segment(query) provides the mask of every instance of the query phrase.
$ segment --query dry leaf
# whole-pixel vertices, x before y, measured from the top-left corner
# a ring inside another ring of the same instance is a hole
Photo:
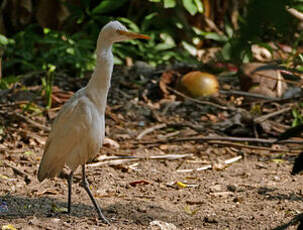
[[[186,188],[187,186],[187,185],[179,181],[177,181],[176,184],[179,188]]]
[[[189,205],[186,205],[184,208],[184,210],[187,214],[192,216],[196,214],[199,209],[197,208],[198,209],[194,209],[192,210]]]
[[[280,71],[277,66],[272,64],[254,63],[246,63],[241,66],[240,71],[240,85],[242,90],[248,92],[261,94],[265,96],[274,97],[281,97],[286,90],[287,89],[287,85],[283,79],[281,75]]]
[[[104,140],[103,145],[106,147],[114,149],[119,149],[120,147],[121,146],[117,143],[119,142],[117,142],[112,139],[105,137]]]
[[[135,186],[139,184],[143,184],[144,185],[149,184],[151,183],[145,180],[136,180],[138,181],[134,181],[129,183],[131,186]]]
[[[2,230],[16,230],[16,229],[13,225],[9,224],[8,225],[4,225],[2,226]]]

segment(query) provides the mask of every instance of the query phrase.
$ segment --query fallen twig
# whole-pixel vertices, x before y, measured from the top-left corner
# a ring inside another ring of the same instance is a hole
[[[267,114],[256,118],[254,120],[255,123],[260,123],[270,118],[281,114],[289,111],[293,108],[292,107],[288,107],[283,109]]]
[[[220,90],[219,92],[223,94],[230,95],[236,95],[241,96],[252,97],[261,99],[274,101],[278,99],[276,98],[270,97],[255,93],[251,93],[242,91],[232,90]]]
[[[211,126],[208,124],[203,124],[205,125],[197,124],[192,124],[189,122],[186,121],[182,123],[168,123],[167,126],[170,127],[181,129],[182,128],[187,127],[191,129],[196,131],[198,133],[205,131],[206,127]]]
[[[114,160],[99,162],[86,164],[89,166],[92,167],[98,167],[104,165],[119,165],[130,162],[136,161],[139,159],[116,159],[118,160]]]
[[[164,135],[161,135],[161,134],[157,136],[159,139],[166,139],[171,137],[176,136],[180,134],[180,131],[174,131],[176,132],[171,132]]]
[[[242,157],[240,154],[239,156],[225,160],[224,163],[227,164],[231,164],[243,158]]]
[[[188,100],[196,103],[199,104],[212,106],[218,108],[222,110],[229,110],[233,111],[237,110],[236,108],[232,107],[228,107],[220,105],[207,101],[203,101],[193,98],[190,97],[172,88],[167,86],[167,89],[176,94]]]
[[[198,172],[199,171],[203,171],[209,169],[213,168],[212,167],[212,165],[206,165],[204,166],[199,168],[193,169],[181,169],[177,170],[177,172],[182,173],[188,173],[196,171]]]
[[[228,146],[242,148],[252,149],[259,150],[263,150],[273,152],[289,152],[298,153],[303,150],[295,150],[291,149],[287,150],[283,149],[275,149],[267,147],[257,146],[248,145],[236,143],[229,142],[213,141],[208,142],[211,144],[216,144]]]
[[[161,155],[151,156],[146,158],[146,157],[143,159],[155,159],[162,160],[160,159],[165,160],[173,160],[185,158],[192,158],[193,156],[193,154],[167,154],[165,155]]]
[[[24,177],[25,178],[29,179],[30,177],[30,175],[26,173],[22,170],[6,162],[3,162],[4,166],[12,168],[15,173],[20,175]]]
[[[150,133],[158,129],[160,129],[166,127],[166,124],[159,124],[154,126],[153,126],[142,131],[136,138],[138,140],[142,139],[142,137],[149,133]]]
[[[35,133],[31,132],[27,130],[25,130],[24,133],[28,136],[32,138],[38,142],[40,144],[44,145],[46,141],[45,139]]]
[[[51,129],[48,127],[44,125],[37,123],[39,122],[34,121],[31,119],[27,117],[22,115],[23,114],[13,113],[18,117],[19,117],[23,119],[27,122],[35,127],[36,127],[44,131],[49,132]]]
[[[254,138],[242,137],[232,137],[212,136],[206,136],[208,137],[202,136],[197,136],[193,137],[173,138],[171,138],[158,140],[144,141],[132,142],[132,144],[155,144],[170,143],[174,142],[193,141],[201,142],[217,140],[220,141],[224,141],[243,142],[250,142],[261,143],[272,144],[276,142],[276,139],[271,138],[271,139]],[[303,141],[288,140],[284,140],[279,142],[280,143],[288,143],[303,144]]]
[[[193,154],[168,154],[164,155],[146,156],[101,156],[97,158],[100,162],[86,164],[89,166],[93,167],[97,167],[103,165],[116,165],[123,164],[129,162],[143,160],[174,160],[186,158],[192,158],[193,156]]]
[[[201,171],[213,168],[213,165],[209,164],[210,165],[206,165],[202,167],[194,169],[181,169],[177,170],[177,172],[182,173],[189,173],[197,171]],[[229,159],[228,159],[223,162],[225,165],[231,164],[243,158],[241,157],[243,156],[239,156]]]

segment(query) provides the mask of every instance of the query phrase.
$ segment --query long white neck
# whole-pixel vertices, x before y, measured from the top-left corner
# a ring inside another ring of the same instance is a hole
[[[108,91],[110,87],[111,76],[113,69],[113,57],[111,49],[112,49],[112,43],[106,42],[98,39],[98,44],[96,52],[97,52],[97,59],[95,69],[90,80],[89,81],[86,87],[86,92],[88,96],[93,102],[96,106],[101,114],[105,113]]]

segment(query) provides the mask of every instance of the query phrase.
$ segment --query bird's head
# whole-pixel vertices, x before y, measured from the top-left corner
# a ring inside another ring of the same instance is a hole
[[[117,21],[111,21],[102,28],[99,38],[102,37],[102,40],[106,40],[111,42],[112,43],[126,40],[135,39],[150,39],[149,37],[145,35],[132,32],[128,31],[126,27],[119,22]]]

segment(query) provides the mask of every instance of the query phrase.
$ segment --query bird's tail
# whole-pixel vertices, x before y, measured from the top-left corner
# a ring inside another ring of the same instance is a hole
[[[55,154],[51,154],[53,153],[49,147],[49,143],[47,143],[44,153],[39,166],[37,177],[40,182],[41,182],[46,178],[52,178],[56,176],[60,173],[63,167],[64,167],[65,161],[63,158],[64,155]]]
[[[44,172],[44,171],[41,166],[41,161],[39,167],[37,177],[39,181],[40,182],[41,182],[47,177],[45,173]]]
[[[52,178],[56,176],[57,176],[58,172],[59,174],[60,172],[64,166],[64,163],[59,162],[52,164],[48,164],[46,165],[42,159],[39,166],[37,177],[40,182],[47,178]]]

